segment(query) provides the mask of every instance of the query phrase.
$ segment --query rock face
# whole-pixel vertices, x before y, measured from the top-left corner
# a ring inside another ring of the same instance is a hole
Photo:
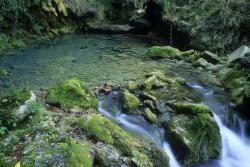
[[[91,108],[95,108],[97,105],[97,100],[90,92],[87,87],[84,83],[77,79],[71,79],[61,83],[57,86],[51,89],[48,94],[47,99],[48,103],[60,105],[62,108],[66,108],[68,109],[72,108],[76,109],[85,108],[83,109]]]
[[[184,164],[188,164],[192,163],[205,161],[214,158],[218,158],[220,154],[221,142],[220,134],[219,129],[208,108],[208,107],[202,104],[183,103],[183,104],[177,103],[176,108],[179,114],[174,114],[166,125],[165,124],[166,130],[166,136],[172,147],[177,158],[177,159],[181,160]]]

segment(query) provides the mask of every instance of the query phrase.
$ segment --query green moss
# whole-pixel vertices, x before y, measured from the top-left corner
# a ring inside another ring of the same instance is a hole
[[[7,129],[11,129],[16,126],[16,120],[14,115],[18,107],[23,104],[29,99],[30,99],[31,95],[30,91],[22,90],[24,91],[19,91],[14,88],[7,88],[9,89],[5,89],[1,92],[0,93],[0,126],[2,127],[6,127]]]
[[[47,98],[48,102],[54,104],[58,104],[63,108],[95,108],[97,105],[97,100],[90,92],[85,84],[86,83],[84,83],[77,79],[70,79],[61,83],[57,86],[51,89],[48,94]]]
[[[139,107],[139,99],[134,95],[128,92],[129,91],[125,91],[121,93],[121,100],[122,106],[124,110],[129,112],[135,110]]]
[[[152,123],[156,123],[157,121],[157,116],[153,113],[152,112],[149,108],[146,108],[144,111],[144,115],[145,119],[146,119],[150,122]]]
[[[185,164],[187,164],[207,161],[211,158],[219,157],[221,148],[221,139],[219,129],[214,119],[207,113],[199,113],[195,115],[188,115],[180,114],[173,116],[168,124],[167,131],[167,136],[168,140],[171,144],[174,151],[178,159],[179,159]]]
[[[155,59],[170,58],[177,58],[181,56],[181,51],[178,50],[178,49],[168,46],[154,46],[150,48],[149,48],[146,54],[148,56],[151,58]]]
[[[166,86],[166,83],[165,83],[160,80],[155,76],[152,76],[148,78],[143,82],[143,86],[147,89],[158,88]]]
[[[137,166],[153,166],[152,162],[155,163],[159,157],[165,159],[161,162],[166,163],[167,160],[168,162],[168,158],[166,158],[164,153],[158,151],[157,158],[152,156],[152,151],[151,153],[149,149],[148,151],[148,146],[138,139],[127,132],[125,131],[116,124],[110,120],[104,117],[99,114],[98,114],[93,113],[86,115],[78,120],[78,125],[83,129],[89,133],[89,135],[93,137],[94,139],[103,141],[103,142],[111,144],[119,150],[126,156],[133,158]]]
[[[80,118],[78,122],[79,126],[83,128],[92,136],[98,140],[100,140],[110,144],[113,144],[114,142],[111,133],[110,129],[112,128],[113,124],[106,119],[106,118],[101,116],[97,114],[93,114],[85,117]],[[109,123],[106,123],[107,122]]]
[[[208,106],[202,103],[198,103],[197,105],[197,103],[183,102],[177,102],[173,104],[174,109],[175,108],[177,112],[189,114],[190,112],[190,114],[205,113],[211,113],[211,112]]]
[[[235,103],[239,106],[241,106],[248,105],[244,103],[248,103],[247,100],[249,98],[249,94],[248,93],[250,89],[250,83],[247,78],[249,77],[249,70],[241,69],[235,67],[233,68],[225,68],[220,71],[218,75],[221,80],[223,84],[231,93],[232,98]]]
[[[94,158],[91,153],[91,150],[94,148],[93,145],[92,145],[86,141],[78,141],[70,138],[68,142],[66,143],[62,143],[61,142],[60,147],[66,155],[68,159],[67,162],[68,166],[73,167],[92,167],[93,165]]]

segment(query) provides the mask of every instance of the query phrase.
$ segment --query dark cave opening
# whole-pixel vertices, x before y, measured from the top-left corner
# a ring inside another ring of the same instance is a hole
[[[146,5],[147,7],[145,12],[145,16],[147,20],[151,23],[151,27],[154,28],[157,26],[161,25],[162,24],[162,20],[163,10],[162,6],[151,0],[152,1],[149,1]]]
[[[162,4],[158,4],[158,3],[152,0],[146,4],[145,18],[151,23],[150,31],[154,33],[158,36],[167,40],[169,44],[170,45],[178,48],[182,50],[190,49],[190,37],[188,34],[188,33],[183,30],[181,30],[179,26],[172,23],[172,22],[167,20],[163,20],[163,15],[164,13],[163,9]]]

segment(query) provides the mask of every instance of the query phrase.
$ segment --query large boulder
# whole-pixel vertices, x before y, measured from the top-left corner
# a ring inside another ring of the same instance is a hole
[[[158,165],[168,166],[169,162],[167,155],[159,148],[154,144],[147,143],[146,141],[140,140],[124,130],[112,121],[106,118],[99,114],[92,113],[84,116],[78,119],[77,123],[79,127],[88,132],[88,135],[96,140],[102,141],[102,142],[113,145],[116,148],[124,155],[125,155],[132,159],[134,166],[146,166],[148,167],[153,166],[160,166]]]
[[[244,45],[240,47],[231,53],[227,56],[228,61],[226,62],[230,63],[240,61],[238,60],[242,59],[248,55],[250,55],[247,53],[250,53],[250,48]]]
[[[187,103],[181,104],[179,103],[174,106],[178,112],[172,115],[171,117],[165,125],[166,133],[166,137],[171,145],[174,152],[177,158],[185,164],[195,163],[200,162],[206,161],[213,158],[219,158],[221,147],[221,140],[219,128],[216,123],[209,110],[208,107],[202,104],[197,104]]]
[[[47,102],[54,105],[58,105],[63,108],[72,109],[78,109],[82,108],[86,109],[91,108],[96,108],[98,103],[97,100],[94,95],[91,94],[85,83],[77,79],[73,78],[66,81],[60,83],[60,84],[49,90],[47,98]]]

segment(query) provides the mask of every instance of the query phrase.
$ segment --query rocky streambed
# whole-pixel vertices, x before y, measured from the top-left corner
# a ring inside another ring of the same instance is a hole
[[[150,42],[145,38],[126,35],[95,35],[79,34],[60,37],[51,42],[32,46],[22,50],[12,51],[9,56],[0,57],[1,77],[0,128],[1,136],[0,165],[6,166],[20,165],[25,166],[165,166],[175,167],[182,166],[248,167],[250,163],[247,157],[249,153],[249,138],[247,132],[248,122],[239,117],[229,95],[224,90],[215,74],[223,68],[222,60],[210,52],[200,52],[192,50],[183,52],[168,46],[150,47],[157,44]],[[12,84],[16,85],[20,89],[14,89]]]

